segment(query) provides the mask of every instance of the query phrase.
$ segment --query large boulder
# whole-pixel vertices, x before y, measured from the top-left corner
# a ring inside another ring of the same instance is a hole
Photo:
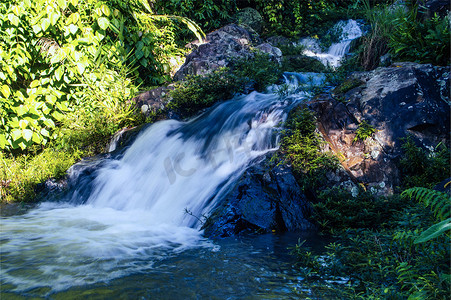
[[[319,130],[328,143],[330,149],[340,157],[343,167],[356,184],[362,183],[374,191],[381,194],[391,194],[399,183],[399,172],[396,161],[402,153],[401,138],[411,135],[417,144],[425,148],[432,149],[441,142],[449,146],[450,118],[449,85],[449,67],[437,67],[412,63],[399,63],[386,68],[379,68],[370,72],[356,73],[341,86],[337,88],[329,95],[324,95],[310,102],[310,107],[317,113]],[[363,141],[355,139],[358,126],[364,121],[371,125],[376,131],[372,137]]]
[[[275,231],[279,232],[310,229],[314,227],[307,219],[310,213],[310,206],[297,183],[289,167],[285,166],[279,166],[275,167],[268,163],[269,157],[261,162],[245,171],[245,172],[221,202],[220,206],[213,210],[203,227],[206,237],[224,237],[236,235],[245,232],[268,232]]]
[[[202,44],[195,45],[193,51],[187,56],[184,64],[177,72],[174,76],[174,81],[182,80],[188,75],[200,75],[207,74],[219,68],[228,66],[233,61],[239,58],[246,58],[255,56],[253,49],[256,48],[263,52],[268,53],[271,58],[280,62],[282,53],[279,49],[269,44],[262,44],[257,34],[235,24],[229,24],[213,32],[208,34]]]

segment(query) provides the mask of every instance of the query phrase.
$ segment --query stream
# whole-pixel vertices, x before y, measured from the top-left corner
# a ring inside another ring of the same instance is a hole
[[[297,88],[311,84],[321,84],[324,79],[322,74],[285,74],[285,80],[292,92],[288,94],[278,93],[278,86],[270,87],[266,93],[254,92],[217,104],[198,117],[186,122],[172,120],[160,121],[142,131],[130,147],[93,163],[97,170],[59,201],[45,201],[21,215],[2,215],[0,233],[1,260],[0,279],[2,299],[17,299],[33,297],[55,299],[261,299],[297,299],[300,292],[309,294],[309,288],[296,273],[295,258],[288,253],[298,240],[307,240],[308,246],[320,249],[325,240],[312,232],[290,233],[282,235],[271,234],[214,240],[202,236],[200,216],[207,216],[243,172],[264,154],[278,149],[281,124],[292,107],[309,97],[309,93]],[[83,176],[74,167],[69,172],[69,177]]]

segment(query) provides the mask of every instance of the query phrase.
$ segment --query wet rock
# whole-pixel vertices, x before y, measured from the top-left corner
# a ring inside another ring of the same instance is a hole
[[[318,115],[318,129],[329,144],[329,148],[339,157],[344,168],[355,183],[362,183],[369,189],[378,194],[391,194],[399,183],[399,171],[397,167],[397,161],[402,153],[400,137],[412,136],[418,145],[430,149],[441,142],[449,146],[450,118],[449,91],[449,67],[437,67],[412,63],[399,63],[386,68],[379,68],[371,72],[363,72],[354,74],[351,81],[361,83],[352,85],[348,89],[339,87],[334,89],[341,92],[328,95],[323,95],[310,102],[310,106]],[[376,129],[376,134],[364,141],[356,140],[356,131],[363,120]],[[345,181],[350,178],[344,178],[340,181]]]
[[[252,57],[256,54],[251,50],[256,48],[263,52],[267,53],[275,60],[280,61],[281,57],[281,50],[269,44],[265,44],[261,45],[261,41],[257,34],[235,24],[229,24],[207,35],[205,41],[201,44],[197,44],[192,52],[187,56],[184,64],[177,72],[174,76],[174,81],[182,80],[188,75],[201,75],[210,73],[219,68],[228,66],[233,61],[239,58],[245,58]]]
[[[293,176],[289,167],[285,166],[269,167],[268,158],[262,162],[248,169],[241,177],[225,197],[220,206],[213,210],[203,227],[206,237],[222,237],[231,236],[245,232],[260,232],[305,230],[314,227],[306,218],[310,213],[310,206]]]

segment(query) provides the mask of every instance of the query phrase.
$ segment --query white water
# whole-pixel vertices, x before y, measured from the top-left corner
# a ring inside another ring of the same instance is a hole
[[[258,157],[278,147],[278,124],[284,121],[288,107],[303,99],[303,93],[282,98],[278,95],[253,92],[218,105],[196,119],[185,123],[172,120],[158,122],[144,131],[120,159],[107,159],[96,172],[92,191],[86,201],[77,198],[84,187],[80,186],[72,198],[60,203],[45,202],[23,215],[1,218],[0,241],[2,254],[1,271],[1,284],[9,284],[9,290],[25,291],[46,286],[51,291],[63,290],[73,286],[111,280],[129,274],[149,270],[156,261],[193,247],[210,247],[215,252],[213,244],[203,238],[198,218],[210,211],[223,191]]]
[[[342,27],[343,30],[340,39],[339,43],[334,43],[329,47],[328,51],[324,53],[322,52],[317,40],[310,38],[306,38],[301,40],[300,44],[304,45],[306,48],[303,53],[304,55],[308,56],[313,57],[319,60],[326,66],[330,66],[335,68],[340,66],[340,62],[349,50],[350,45],[353,40],[362,36],[362,31],[358,23],[354,20],[340,21],[336,26]]]

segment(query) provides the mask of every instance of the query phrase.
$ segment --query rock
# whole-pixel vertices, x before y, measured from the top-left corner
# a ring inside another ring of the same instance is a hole
[[[245,27],[251,28],[254,31],[259,34],[262,32],[263,24],[263,19],[259,12],[256,10],[252,8],[247,7],[240,10],[233,18],[234,22],[240,26]]]
[[[131,102],[135,104],[136,107],[140,109],[144,116],[147,117],[152,113],[155,113],[160,110],[164,110],[166,103],[165,97],[169,91],[174,89],[174,85],[169,85],[167,86],[162,86],[142,93],[133,98]]]
[[[182,80],[188,75],[201,75],[210,73],[219,68],[228,66],[233,61],[240,58],[247,58],[255,56],[252,45],[257,45],[256,48],[263,52],[267,53],[276,60],[280,62],[281,56],[281,50],[269,44],[262,44],[258,35],[253,33],[246,29],[235,24],[229,24],[207,35],[203,44],[199,44],[186,58],[184,65],[180,68],[174,76],[174,81]]]
[[[276,231],[280,232],[309,229],[314,227],[306,218],[310,213],[310,207],[291,172],[290,168],[286,166],[268,167],[268,157],[260,163],[248,169],[241,177],[225,197],[220,206],[213,210],[203,227],[205,235],[209,237],[222,237],[231,236],[245,232],[267,232]]]
[[[355,73],[350,82],[360,82],[360,84],[350,84],[349,89],[335,88],[341,93],[330,95],[323,95],[308,103],[318,116],[318,129],[329,144],[331,150],[341,157],[342,165],[355,183],[362,183],[368,188],[381,195],[391,194],[399,183],[397,160],[402,153],[400,138],[411,135],[417,143],[423,147],[431,149],[441,141],[449,146],[450,118],[449,91],[449,67],[435,67],[431,65],[422,65],[414,63],[398,63],[386,68],[379,68],[370,72]],[[365,121],[377,130],[373,137],[362,141],[355,141],[356,131],[360,122]],[[340,181],[345,181],[349,178],[344,178]]]

